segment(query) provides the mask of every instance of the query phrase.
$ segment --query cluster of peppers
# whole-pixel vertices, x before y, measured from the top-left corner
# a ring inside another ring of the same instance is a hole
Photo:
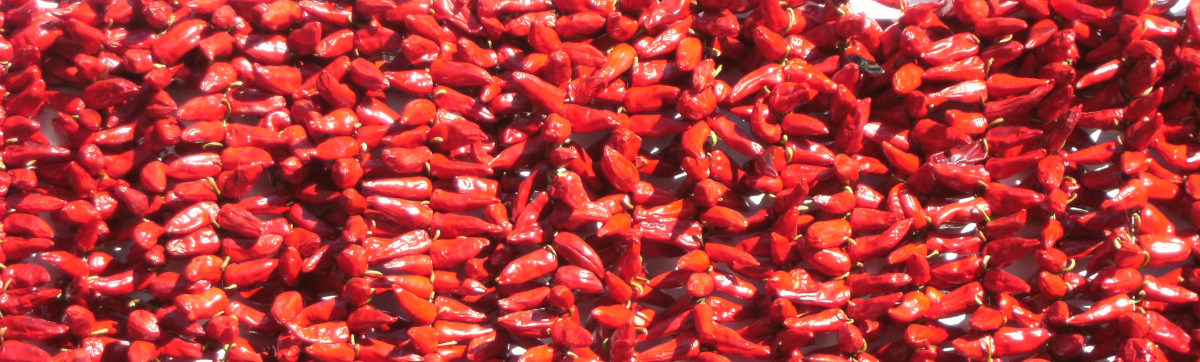
[[[374,361],[397,360],[747,360],[863,361],[992,359],[1175,360],[1199,356],[1200,271],[1191,254],[1200,252],[1200,143],[1195,141],[1200,74],[1200,2],[1193,1],[1181,20],[1150,0],[966,0],[886,3],[902,10],[898,20],[880,23],[837,1],[769,0],[273,0],[75,0],[46,3],[0,0],[0,61],[3,131],[0,359],[106,361],[172,359]]]

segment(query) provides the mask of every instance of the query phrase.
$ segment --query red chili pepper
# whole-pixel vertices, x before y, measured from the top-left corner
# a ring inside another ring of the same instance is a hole
[[[1157,300],[1169,303],[1188,303],[1197,298],[1196,294],[1179,285],[1166,283],[1151,275],[1145,275],[1143,280],[1144,284],[1142,289],[1146,292],[1147,299]]]
[[[557,268],[558,264],[555,255],[549,251],[544,249],[540,249],[535,251],[514,260],[506,266],[497,279],[500,284],[513,284],[522,283],[548,274],[552,271]]]
[[[98,17],[93,5],[70,4],[48,11],[16,3],[5,15],[9,41],[0,41],[0,61],[6,61],[5,172],[0,173],[0,191],[6,192],[3,311],[10,317],[66,309],[67,330],[81,342],[62,347],[57,358],[96,358],[108,348],[132,359],[201,358],[218,341],[235,360],[261,360],[263,355],[239,336],[241,325],[274,340],[277,359],[387,359],[414,352],[430,359],[495,359],[511,345],[525,347],[524,359],[717,359],[721,357],[841,359],[944,359],[947,352],[967,357],[1152,358],[1191,352],[1177,309],[1196,298],[1177,274],[1149,278],[1136,268],[1177,265],[1191,256],[1195,237],[1168,215],[1195,216],[1189,173],[1196,168],[1189,139],[1195,46],[1177,40],[1196,32],[1190,7],[1183,30],[1159,7],[1137,0],[1107,7],[1069,0],[971,1],[904,5],[896,26],[885,29],[866,15],[798,3],[634,2],[615,3],[489,0],[468,8],[450,1],[333,5],[309,1],[260,4],[133,2],[117,0]],[[819,312],[854,318],[819,329],[837,335],[839,347],[802,349],[818,336],[787,324]],[[879,344],[882,314],[906,324],[905,342]],[[1038,268],[1035,296],[1029,281],[1005,270],[1030,252]],[[389,333],[399,319],[417,323],[404,333],[414,343],[395,345],[362,334]],[[970,331],[952,331],[923,321],[971,312]],[[119,297],[144,291],[172,304],[152,311]],[[34,116],[47,104],[58,113],[50,123],[63,138],[48,137]],[[395,112],[386,105],[388,88],[421,97]],[[31,256],[78,280],[58,286],[54,273],[29,263]],[[391,289],[400,313],[371,304]],[[862,267],[887,254],[888,266],[867,276]],[[512,336],[547,337],[552,345],[533,347]],[[1074,270],[1073,260],[1085,254],[1094,277]],[[723,324],[764,317],[768,321],[733,330]],[[398,49],[399,62],[377,59],[384,49]],[[752,193],[768,193],[760,208],[747,206]],[[275,300],[270,319],[252,305]],[[1116,321],[1118,328],[1061,330]],[[1068,298],[1095,304],[1081,313],[1064,299]],[[477,309],[495,301],[504,317]],[[718,73],[736,64],[735,83]],[[655,269],[665,258],[674,260],[675,270]],[[604,130],[603,145],[583,142]],[[88,317],[97,306],[113,313]],[[182,268],[153,275],[148,268]],[[346,278],[313,278],[331,271]],[[902,178],[878,184],[890,172]]]
[[[176,297],[175,301],[176,305],[185,315],[189,320],[193,321],[210,317],[219,312],[223,311],[228,304],[228,299],[223,290],[214,288],[197,294],[185,294]]]
[[[1081,325],[1096,324],[1114,320],[1123,314],[1133,312],[1135,307],[1134,303],[1127,295],[1119,294],[1104,299],[1098,302],[1085,312],[1072,316],[1066,321],[1070,325]]]

